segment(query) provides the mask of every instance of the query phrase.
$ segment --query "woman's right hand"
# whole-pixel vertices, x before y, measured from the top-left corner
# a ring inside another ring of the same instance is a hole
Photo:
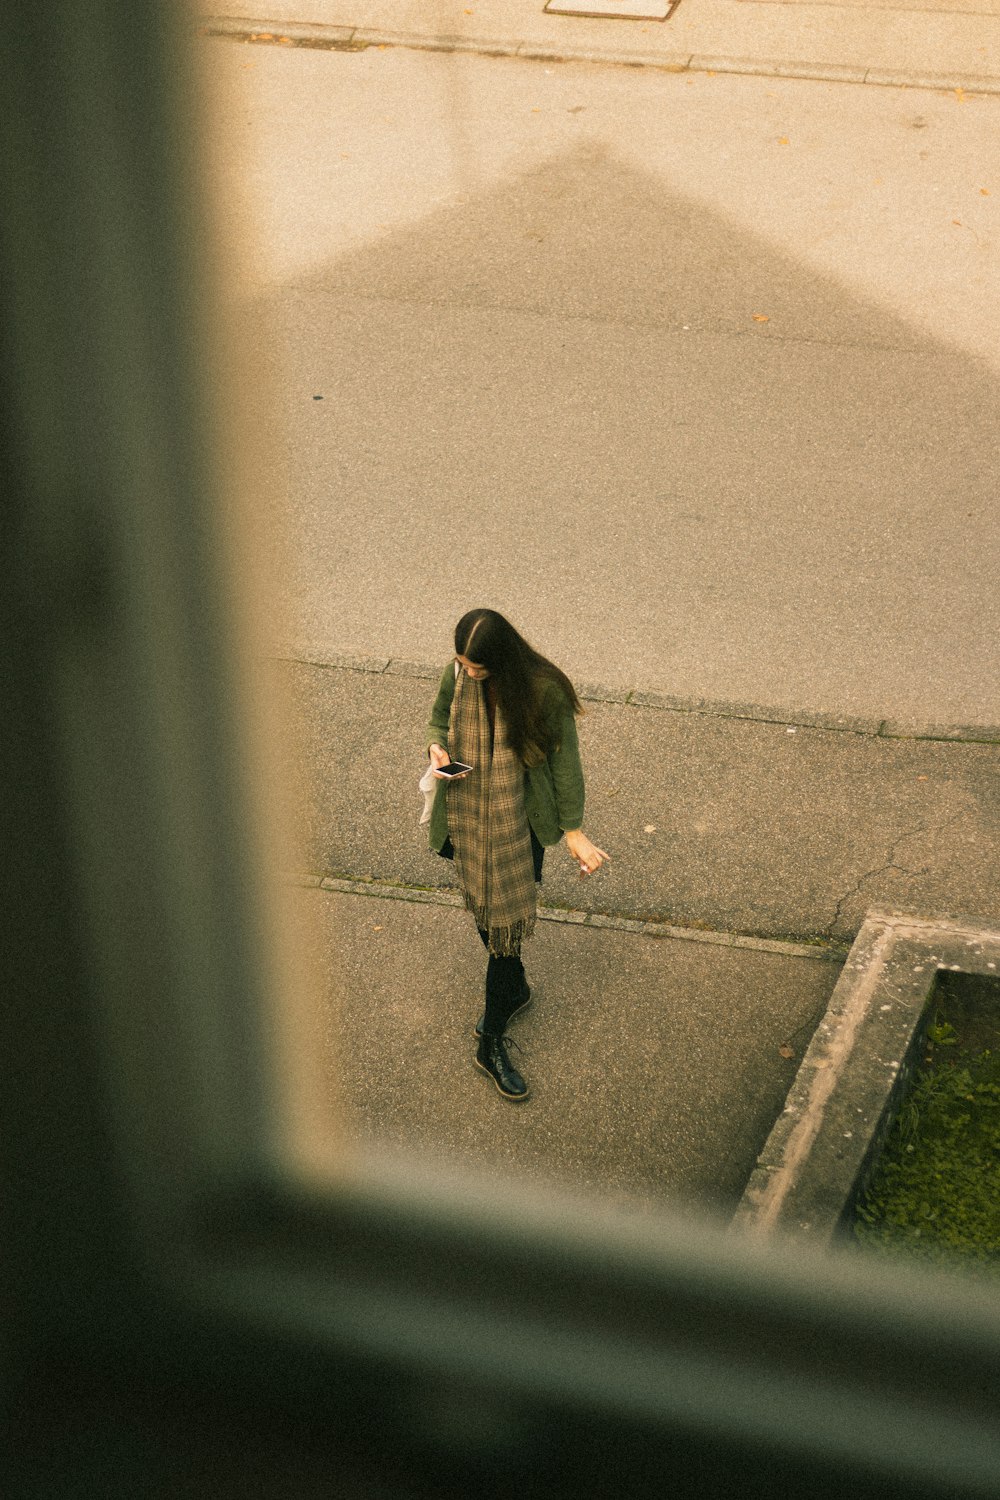
[[[459,776],[446,777],[440,774],[438,767],[450,764],[451,758],[448,752],[437,744],[430,744],[429,753],[432,768],[435,778],[450,781],[459,779],[469,773],[463,773]]]

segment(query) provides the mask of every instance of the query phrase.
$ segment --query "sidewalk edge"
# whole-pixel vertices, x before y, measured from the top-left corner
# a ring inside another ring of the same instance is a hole
[[[676,940],[812,960],[841,963],[847,958],[848,946],[795,943],[704,928],[691,928],[615,915],[545,905],[539,902],[537,918],[541,921]],[[285,871],[281,877],[285,884],[329,893],[457,908],[462,906],[461,896],[454,889],[411,886],[396,882],[351,879],[312,872]]]
[[[251,18],[202,16],[195,19],[196,35],[268,45],[287,45],[350,51],[393,47],[426,51],[453,52],[545,62],[578,62],[646,68],[657,71],[732,74],[917,89],[968,94],[1000,94],[1000,78],[979,75],[922,73],[844,65],[693,54],[686,52],[656,54],[626,50],[552,45],[513,38],[474,38],[455,35],[396,32],[374,28],[306,22],[285,22]]]
[[[575,685],[582,701],[781,725],[790,729],[807,728],[886,739],[927,740],[961,743],[1000,744],[1000,725],[962,725],[902,719],[893,719],[818,712],[758,704],[693,698],[626,687],[581,683]],[[275,647],[271,659],[281,662],[384,676],[406,676],[437,682],[443,669],[440,664],[421,663],[403,659],[329,652],[325,647],[296,643]]]

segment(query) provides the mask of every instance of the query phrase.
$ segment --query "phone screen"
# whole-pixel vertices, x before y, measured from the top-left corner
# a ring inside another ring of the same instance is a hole
[[[454,761],[437,768],[440,774],[451,777],[464,772],[470,771],[473,767],[464,763]]]

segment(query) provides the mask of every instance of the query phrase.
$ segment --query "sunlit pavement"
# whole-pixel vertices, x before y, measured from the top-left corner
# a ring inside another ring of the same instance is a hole
[[[811,4],[797,0],[677,0],[665,21],[622,19],[623,0],[580,0],[580,10],[611,12],[600,18],[546,13],[543,0],[491,0],[491,4],[413,0],[314,0],[306,15],[299,0],[276,0],[254,10],[236,0],[208,1],[192,8],[201,24],[227,22],[282,41],[430,45],[456,48],[478,46],[500,51],[547,49],[553,57],[618,56],[634,61],[711,70],[773,71],[845,81],[887,81],[895,84],[982,87],[1000,81],[1000,9],[994,0],[905,0],[877,5],[858,0]]]

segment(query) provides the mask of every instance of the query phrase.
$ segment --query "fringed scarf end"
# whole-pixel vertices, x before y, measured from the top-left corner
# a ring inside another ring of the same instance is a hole
[[[535,930],[536,920],[535,914],[509,925],[489,928],[487,912],[475,902],[468,893],[465,893],[465,907],[473,914],[478,928],[488,934],[488,950],[491,955],[499,957],[518,956],[521,944],[532,936]]]
[[[492,929],[488,933],[490,953],[498,957],[519,956],[522,942],[531,937],[535,927],[535,917],[517,922],[510,926]]]

